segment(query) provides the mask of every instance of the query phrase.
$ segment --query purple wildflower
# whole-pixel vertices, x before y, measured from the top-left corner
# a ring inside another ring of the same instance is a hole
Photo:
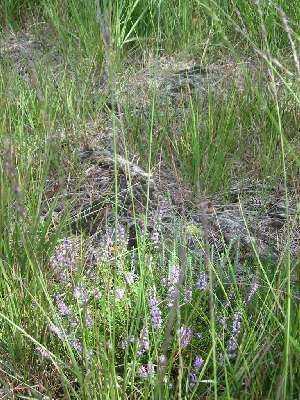
[[[192,299],[192,290],[188,288],[187,287],[184,291],[184,304],[188,304],[191,303]]]
[[[61,339],[63,338],[63,334],[60,328],[53,324],[50,324],[48,327],[49,331],[51,332]]]
[[[166,355],[163,354],[159,356],[159,364],[162,366],[166,366],[167,364],[167,359]]]
[[[133,273],[129,272],[125,274],[125,281],[128,286],[130,286],[134,283],[135,279],[135,275]]]
[[[67,282],[69,273],[76,269],[77,263],[77,258],[76,244],[72,240],[65,238],[62,243],[59,244],[56,248],[53,255],[50,260],[50,264],[55,272],[59,275],[63,283]]]
[[[193,366],[194,367],[191,373],[190,374],[190,385],[193,386],[196,384],[197,380],[198,374],[202,366],[204,361],[203,361],[202,357],[198,356],[197,356],[194,361]]]
[[[186,348],[190,342],[192,338],[192,329],[189,327],[182,326],[179,330],[179,339],[181,348]]]
[[[229,353],[229,358],[235,358],[236,356],[236,354],[235,353],[238,347],[237,337],[233,335],[232,335],[229,340],[228,348],[230,355]]]
[[[179,296],[179,291],[177,286],[179,281],[180,273],[180,269],[177,265],[173,265],[171,268],[169,278],[169,283],[168,281],[169,286],[168,293],[168,307],[172,307],[176,302]]]
[[[62,315],[66,316],[68,319],[72,327],[76,327],[77,326],[77,322],[74,318],[70,310],[66,304],[64,302],[58,294],[56,297],[55,296],[57,306],[59,309]]]
[[[157,247],[158,247],[158,246],[160,242],[160,238],[161,234],[159,230],[154,230],[151,236],[151,240],[152,240],[154,246]]]
[[[193,363],[195,371],[198,372],[203,364],[203,362],[204,362],[202,357],[198,356],[197,356],[194,361],[194,365]]]
[[[74,339],[70,341],[71,348],[72,346],[77,352],[81,353],[83,349],[80,340],[76,339]]]
[[[168,294],[168,307],[170,307],[174,306],[175,303],[176,305],[176,300],[178,299],[179,295],[179,291],[177,287],[171,286],[173,287],[169,287]]]
[[[43,358],[49,359],[50,357],[49,352],[41,347],[37,347],[36,350],[40,353]]]
[[[228,317],[223,316],[219,316],[218,319],[218,321],[222,328],[223,327],[225,330],[227,326],[227,321]]]
[[[123,299],[125,295],[125,289],[123,288],[117,288],[115,291],[115,299],[118,301]]]
[[[239,313],[237,311],[234,315],[233,322],[233,334],[238,335],[239,335],[241,328],[241,318]]]
[[[143,365],[139,367],[138,370],[138,374],[140,378],[142,378],[146,379],[148,377],[148,373],[147,368],[145,365]]]
[[[102,295],[99,289],[95,288],[93,291],[94,297],[96,299],[100,299]]]
[[[89,308],[87,306],[86,309],[85,322],[87,327],[90,328],[93,326],[93,322],[91,317]]]
[[[117,230],[117,240],[120,245],[128,244],[127,243],[127,241],[125,229],[123,225],[118,225]]]
[[[190,386],[194,386],[196,384],[197,380],[197,374],[195,372],[191,372],[193,373],[190,373]]]
[[[152,322],[154,328],[158,328],[161,326],[162,322],[161,312],[158,306],[158,302],[156,297],[156,293],[154,288],[153,287],[150,291],[149,296],[149,303]]]
[[[174,286],[178,284],[180,275],[180,268],[176,265],[172,265],[171,268],[169,277],[169,281],[170,285]]]
[[[138,374],[140,378],[147,379],[149,377],[153,376],[155,372],[154,365],[154,364],[149,362],[147,365],[143,365],[138,368]]]
[[[238,347],[238,337],[240,333],[241,329],[241,317],[239,312],[235,312],[233,319],[232,332],[231,336],[229,339],[228,346],[229,358],[234,359],[236,358],[236,351]]]
[[[259,284],[255,281],[253,284],[251,289],[246,300],[246,304],[249,304],[250,303],[252,298],[255,294],[259,286]]]
[[[121,347],[124,351],[128,346],[130,344],[135,343],[136,340],[134,336],[129,336],[121,342]]]
[[[66,272],[65,271],[61,271],[59,274],[61,282],[64,284],[66,284],[68,281],[68,277]]]
[[[199,289],[204,291],[205,290],[208,288],[208,276],[206,272],[201,272],[199,276],[199,278],[196,284],[196,287]]]
[[[86,304],[88,303],[89,297],[87,290],[84,288],[82,284],[80,284],[74,288],[73,293],[74,297],[76,298],[81,305]]]
[[[140,337],[139,344],[137,352],[137,356],[140,356],[149,350],[149,346],[148,329],[145,327],[144,327],[141,332]]]

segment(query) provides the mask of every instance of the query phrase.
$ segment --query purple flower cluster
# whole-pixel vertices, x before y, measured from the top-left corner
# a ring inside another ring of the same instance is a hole
[[[128,344],[132,344],[136,342],[136,340],[134,336],[129,336],[121,342],[121,346],[122,350],[124,350],[130,345]]]
[[[36,348],[36,350],[40,353],[42,357],[46,359],[50,359],[50,356],[48,351],[39,346],[39,347]]]
[[[85,323],[88,328],[92,327],[93,323],[91,316],[90,311],[88,304],[90,297],[90,296],[87,290],[84,286],[82,282],[79,285],[74,288],[73,293],[74,297],[77,299],[78,303],[83,311],[85,315]],[[94,294],[96,290],[96,294],[99,292],[95,289]]]
[[[64,336],[60,328],[57,326],[53,324],[50,324],[48,327],[49,331],[53,333],[55,335],[62,340],[63,340]]]
[[[125,288],[117,288],[115,291],[115,297],[116,301],[119,301],[123,299],[125,295]]]
[[[125,281],[128,286],[130,286],[134,284],[136,278],[135,274],[131,272],[127,272],[124,277]]]
[[[86,306],[85,313],[85,323],[88,328],[91,328],[93,325],[93,321],[90,313],[90,309],[87,307]]]
[[[117,228],[117,241],[119,246],[127,246],[127,244],[128,240],[126,236],[126,232],[124,226],[120,224],[119,224]]]
[[[80,305],[85,305],[87,304],[89,300],[89,296],[88,291],[84,287],[82,283],[79,284],[79,285],[74,288],[73,293],[74,296],[78,301]]]
[[[194,361],[194,368],[197,373],[201,367],[203,363],[203,361],[202,357],[198,356],[197,356]]]
[[[238,344],[238,339],[241,329],[241,317],[239,312],[236,312],[233,318],[232,331],[231,335],[229,339],[228,346],[229,358],[231,359],[235,359],[237,355],[236,350],[237,352]]]
[[[70,275],[77,267],[78,258],[77,253],[77,247],[74,241],[70,240],[72,239],[65,238],[55,249],[54,253],[50,260],[50,264],[53,269],[55,273],[59,275],[62,283],[67,283],[70,277]]]
[[[223,329],[226,329],[227,325],[227,323],[228,317],[224,316],[219,316],[218,318],[218,322]]]
[[[155,228],[152,233],[151,236],[151,240],[155,248],[158,248],[160,243],[161,233],[162,215],[162,211],[163,210],[159,209],[154,219],[154,224]]]
[[[162,369],[166,367],[167,365],[168,360],[166,356],[167,355],[161,354],[159,357],[159,365]]]
[[[83,348],[81,341],[78,339],[74,339],[70,340],[70,342],[71,347],[73,347],[76,351],[80,353],[82,352]]]
[[[157,230],[154,230],[151,236],[151,239],[154,246],[155,247],[157,248],[159,246],[160,240],[161,235],[160,230],[156,229]]]
[[[74,317],[73,316],[70,310],[59,295],[56,295],[55,297],[57,306],[61,314],[67,317],[72,327],[75,328],[77,327],[78,323]]]
[[[49,331],[56,335],[60,339],[64,341],[67,340],[71,347],[72,347],[78,352],[82,353],[82,344],[80,340],[74,337],[74,331],[78,326],[78,321],[73,317],[72,313],[69,308],[63,300],[61,295],[55,295],[55,301],[61,315],[67,317],[71,327],[71,332],[68,334],[63,333],[61,329],[57,326],[51,323],[48,327]],[[86,326],[91,327],[92,325],[92,321],[89,310],[86,303],[87,301],[87,297],[86,293],[82,291],[82,287],[78,287],[74,289],[75,296],[79,301],[79,303],[83,305],[85,309]]]
[[[185,288],[184,291],[184,304],[188,304],[191,303],[192,299],[192,294],[193,294],[191,289],[187,288]]]
[[[186,348],[189,344],[192,338],[193,333],[191,328],[189,327],[182,326],[179,330],[178,334],[179,338],[180,347],[182,348]]]
[[[56,335],[59,339],[63,340],[67,340],[71,346],[72,347],[77,351],[80,352],[82,352],[82,345],[79,339],[71,339],[69,340],[67,336],[64,335],[60,328],[53,324],[50,324],[48,327],[49,331]],[[43,356],[42,352],[41,353]]]
[[[137,352],[137,356],[141,356],[142,355],[149,350],[149,343],[148,330],[145,326],[141,331],[140,338]]]
[[[255,280],[250,291],[246,300],[246,304],[249,304],[251,301],[256,292],[259,287],[259,285]]]
[[[151,315],[152,324],[154,328],[160,328],[162,323],[162,319],[161,312],[158,306],[158,302],[156,296],[156,292],[155,288],[152,288],[150,291],[148,300],[149,302],[150,311]]]
[[[179,295],[179,291],[178,284],[180,276],[180,268],[176,265],[172,265],[170,271],[168,282],[169,287],[168,290],[168,307],[172,307],[176,302],[176,299],[177,301]]]
[[[171,266],[169,277],[169,284],[172,286],[174,286],[178,284],[180,276],[180,271],[181,273],[179,266],[174,264],[174,265]]]
[[[208,274],[205,272],[201,272],[199,276],[199,278],[196,284],[196,288],[197,288],[204,291],[207,290],[208,286]]]
[[[155,372],[154,364],[149,362],[147,365],[143,365],[138,368],[138,376],[141,378],[146,379],[150,377],[154,376]]]
[[[190,374],[190,385],[193,386],[196,384],[197,380],[198,374],[202,366],[204,361],[203,361],[202,357],[198,356],[197,356],[194,361],[193,365],[193,369],[191,373]]]

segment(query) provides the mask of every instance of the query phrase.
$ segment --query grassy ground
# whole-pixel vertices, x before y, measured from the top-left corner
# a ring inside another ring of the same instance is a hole
[[[134,249],[128,246],[128,231],[122,232],[123,205],[119,195],[117,153],[128,160],[139,156],[141,168],[157,177],[165,167],[168,181],[191,193],[192,203],[218,192],[226,203],[226,191],[235,183],[245,179],[267,181],[286,190],[299,188],[299,86],[300,68],[298,55],[300,10],[296,0],[249,2],[208,1],[129,1],[100,2],[75,0],[57,2],[3,0],[0,10],[1,31],[0,76],[0,275],[0,398],[135,399],[297,399],[300,395],[300,324],[298,283],[291,272],[300,268],[289,252],[276,262],[263,260],[258,256],[243,261],[248,280],[239,281],[232,256],[226,246],[221,255],[215,255],[206,240],[205,227],[201,233],[181,217],[174,219],[172,231],[156,240],[137,226]],[[71,232],[70,223],[74,206],[79,202],[87,172],[82,170],[77,149],[108,148],[116,156],[112,168],[113,183],[105,209],[111,213],[105,222],[109,227],[99,240],[96,259],[91,266],[88,232]],[[165,101],[161,86],[148,87],[146,83],[182,66],[200,64],[217,71],[217,79],[209,84],[202,101],[194,94],[176,100],[174,104]],[[146,175],[146,195],[141,213],[133,204],[133,215],[145,220],[150,217],[151,199],[150,175]],[[201,258],[190,250],[191,237],[203,250]],[[225,278],[218,264],[223,260],[229,272]],[[129,189],[134,192],[134,178],[129,172]],[[44,43],[40,48],[32,42]]]

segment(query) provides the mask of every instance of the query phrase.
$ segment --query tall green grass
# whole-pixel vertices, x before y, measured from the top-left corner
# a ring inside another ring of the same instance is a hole
[[[282,22],[277,8],[282,8],[290,19],[293,24],[292,28],[296,27],[300,17],[298,8],[295,2],[289,2],[285,0],[258,2],[241,1],[237,4],[230,1],[197,0],[189,1],[184,0],[179,2],[155,0],[148,1],[142,0],[118,0],[113,3],[108,1],[100,2],[101,11],[107,9],[110,17],[114,46],[120,50],[129,45],[138,46],[150,45],[170,49],[186,48],[192,45],[194,52],[197,47],[204,48],[206,40],[214,47],[222,48],[222,43],[225,39],[229,45],[233,41],[237,43],[244,42],[246,34],[248,42],[241,45],[251,50],[254,43],[259,49],[263,41],[261,29],[262,24],[267,33],[268,45],[276,52],[284,49],[289,46],[289,42],[282,28]],[[47,21],[52,23],[57,32],[67,42],[71,42],[89,53],[91,49],[96,50],[101,41],[99,37],[99,28],[96,21],[96,9],[95,2],[91,0],[85,2],[77,0],[47,3],[43,1],[33,2],[29,0],[25,3],[13,0],[4,0],[1,15],[3,25],[21,22],[28,12],[36,15],[39,10]]]
[[[49,398],[100,399],[248,398],[293,399],[299,397],[299,364],[300,352],[298,292],[292,273],[298,266],[288,257],[274,265],[257,257],[246,261],[244,268],[255,274],[255,281],[249,276],[245,282],[239,282],[234,263],[225,248],[221,259],[214,253],[198,258],[188,249],[187,241],[193,240],[198,247],[207,251],[203,233],[179,219],[171,235],[162,235],[157,248],[146,234],[138,231],[137,246],[133,257],[121,235],[114,233],[100,243],[102,259],[95,265],[92,278],[85,268],[85,234],[78,235],[76,244],[63,239],[71,235],[68,221],[71,204],[65,198],[66,212],[59,224],[55,224],[56,208],[70,175],[81,177],[82,172],[72,151],[82,143],[81,129],[90,119],[97,118],[107,98],[92,99],[94,68],[101,67],[104,56],[100,28],[95,17],[95,2],[73,2],[31,3],[5,2],[0,17],[9,28],[23,22],[25,11],[43,18],[50,27],[64,58],[64,70],[55,80],[41,59],[30,74],[36,77],[28,86],[10,65],[1,64],[0,155],[0,393],[10,398]],[[207,63],[229,52],[231,57],[258,52],[269,69],[272,84],[261,87],[251,80],[242,95],[232,89],[224,99],[211,93],[203,106],[194,98],[189,99],[178,121],[170,109],[161,107],[155,94],[147,115],[133,115],[129,103],[122,117],[112,114],[116,151],[122,136],[127,152],[139,152],[144,169],[151,171],[162,157],[184,181],[197,191],[213,192],[223,190],[235,178],[249,174],[264,178],[270,174],[274,181],[296,182],[299,165],[297,154],[299,105],[296,54],[278,10],[266,1],[260,10],[254,3],[242,2],[235,6],[230,2],[118,1],[110,5],[113,50],[121,64],[132,50],[179,51],[195,54]],[[296,2],[280,2],[280,6],[296,24],[299,16]],[[180,293],[178,307],[168,307],[177,286]],[[48,190],[58,191],[45,211],[45,197]],[[65,283],[57,269],[58,264],[69,273]],[[188,327],[193,331],[192,339],[179,337]],[[115,194],[116,228],[120,205]],[[280,92],[274,91],[273,78],[280,83]],[[291,36],[298,45],[299,33],[295,30]],[[149,344],[141,354],[141,338]],[[280,68],[270,56],[274,56],[285,68]],[[227,262],[228,275],[219,265]],[[179,286],[176,276],[181,269]],[[55,180],[56,187],[49,186]]]

